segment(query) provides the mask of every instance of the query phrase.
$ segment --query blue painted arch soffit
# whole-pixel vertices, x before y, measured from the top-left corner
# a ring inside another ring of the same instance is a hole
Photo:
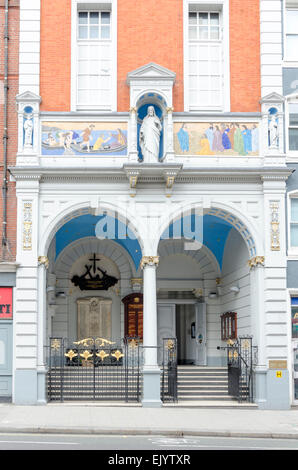
[[[110,239],[117,243],[125,249],[131,258],[137,271],[142,257],[142,251],[139,242],[127,225],[119,220],[108,215],[102,215],[96,216],[89,214],[85,214],[72,219],[64,224],[57,232],[55,236],[56,247],[55,260],[65,247],[77,240],[87,237],[93,237]],[[225,246],[227,238],[233,226],[227,221],[213,215],[193,216],[186,216],[172,223],[163,234],[162,239],[168,239],[183,238],[189,240],[197,240],[208,248],[214,255],[221,269],[222,265]]]
[[[201,216],[193,215],[186,216],[172,223],[164,232],[161,238],[164,239],[172,239],[179,238],[181,233],[183,239],[194,240],[206,246],[214,255],[219,265],[220,269],[222,269],[222,265],[224,252],[226,241],[230,232],[233,227],[228,221],[209,214]]]
[[[127,225],[117,219],[107,215],[94,216],[90,214],[85,214],[72,219],[64,224],[57,232],[55,236],[56,247],[55,258],[56,260],[65,247],[77,240],[87,237],[94,237],[108,239],[112,240],[122,246],[128,253],[132,259],[137,270],[142,257],[142,251],[139,243],[131,230],[127,226]]]

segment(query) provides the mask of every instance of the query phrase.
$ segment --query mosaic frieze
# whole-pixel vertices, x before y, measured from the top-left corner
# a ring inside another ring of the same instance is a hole
[[[188,123],[174,123],[174,139],[175,153],[181,155],[211,155],[234,156],[255,156],[259,155],[259,123],[239,123],[235,122],[225,123],[206,122]]]
[[[90,156],[94,155],[109,156],[119,156],[127,154],[127,123],[119,122],[106,122],[102,123],[96,122],[43,122],[42,127],[42,155],[80,156],[85,155]]]

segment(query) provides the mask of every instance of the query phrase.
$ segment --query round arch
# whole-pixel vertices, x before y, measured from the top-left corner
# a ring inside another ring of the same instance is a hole
[[[54,269],[56,273],[63,273],[68,274],[73,264],[77,258],[83,256],[89,252],[99,252],[104,256],[112,260],[118,268],[120,275],[121,296],[125,294],[129,289],[129,286],[123,280],[127,281],[136,275],[134,264],[130,256],[123,247],[112,240],[99,240],[93,237],[85,237],[85,238],[77,240],[65,247],[58,257],[54,264]]]
[[[99,214],[109,215],[122,222],[131,230],[139,243],[142,254],[144,250],[144,245],[142,237],[137,228],[137,223],[134,216],[130,213],[128,209],[126,210],[114,204],[106,202],[101,202],[100,207],[97,209],[91,206],[90,202],[81,202],[68,207],[55,216],[53,218],[48,225],[42,235],[39,245],[39,255],[46,255],[48,251],[53,238],[59,229],[66,223],[73,219],[82,215],[101,215]]]
[[[193,203],[182,206],[181,205],[171,213],[166,214],[162,219],[155,242],[154,251],[156,255],[159,242],[165,230],[174,222],[180,220],[183,216],[187,216],[191,215],[193,211],[197,210],[201,211],[201,215],[212,215],[226,221],[239,232],[247,246],[248,252],[250,258],[259,255],[263,255],[263,243],[260,235],[251,221],[246,217],[235,207],[228,204],[216,201],[213,201],[209,208],[205,208],[198,204]]]
[[[207,259],[212,267],[213,272],[215,278],[220,276],[221,270],[218,262],[216,258],[209,248],[204,245],[201,246],[200,250],[195,250],[187,249],[187,245],[184,244],[188,241],[184,239],[180,240],[170,240],[161,240],[158,247],[158,253],[160,257],[168,256],[178,254],[184,254],[192,259],[200,265],[203,259]],[[171,250],[171,245],[173,245],[175,249]],[[168,245],[169,241],[171,243]]]
[[[151,103],[158,105],[162,110],[163,114],[166,114],[167,107],[170,106],[167,102],[167,98],[160,89],[149,88],[147,89],[143,90],[138,94],[134,97],[133,106],[134,107],[138,108],[144,105],[149,104],[153,104]]]

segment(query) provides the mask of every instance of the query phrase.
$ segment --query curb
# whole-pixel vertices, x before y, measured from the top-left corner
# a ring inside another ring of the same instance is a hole
[[[0,433],[3,434],[7,433],[38,434],[66,434],[77,435],[81,434],[104,435],[134,435],[145,436],[152,435],[156,436],[160,435],[162,436],[179,437],[192,436],[245,438],[260,438],[283,439],[298,439],[298,433],[282,432],[259,432],[215,431],[204,431],[188,430],[152,429],[111,429],[69,427],[42,427],[44,426],[32,427],[28,426],[28,427],[19,428],[13,427],[0,427]]]

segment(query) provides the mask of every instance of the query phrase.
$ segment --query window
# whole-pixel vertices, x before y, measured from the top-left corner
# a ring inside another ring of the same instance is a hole
[[[298,61],[298,26],[297,28],[298,22],[298,9],[287,9],[285,14],[286,18],[285,25],[285,46],[286,60],[291,61]]]
[[[296,198],[295,199],[294,197],[290,199],[290,244],[292,248],[298,248],[298,197]]]
[[[288,111],[289,113],[289,126],[288,130],[289,134],[289,151],[298,151],[298,102],[296,103],[289,103]]]
[[[112,111],[116,110],[117,63],[116,48],[117,39],[116,22],[116,5],[114,0],[111,0],[104,3],[99,3],[91,0],[87,3],[80,2],[73,0],[72,39],[72,111],[90,111],[94,110],[99,111]]]
[[[205,109],[217,109],[219,110],[223,108],[223,57],[222,24],[222,11],[195,11],[189,10],[188,15],[188,49],[187,53],[188,61],[186,65],[187,69],[188,96],[189,108],[190,111]]]
[[[291,313],[292,333],[292,338],[294,339],[298,339],[298,297],[292,297],[291,300]]]

